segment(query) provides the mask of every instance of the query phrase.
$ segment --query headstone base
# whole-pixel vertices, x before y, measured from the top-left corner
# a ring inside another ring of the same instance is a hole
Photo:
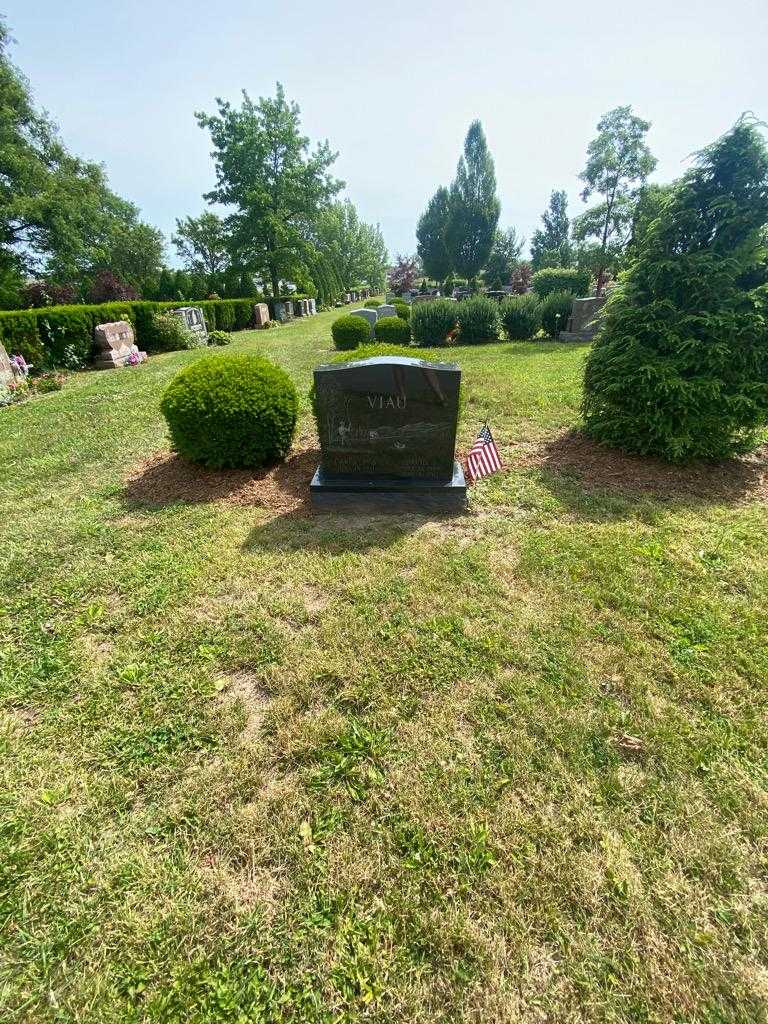
[[[328,474],[321,467],[316,471],[310,486],[312,508],[317,512],[366,513],[414,512],[441,515],[454,515],[464,513],[467,503],[467,491],[463,468],[456,461],[451,481],[439,481],[430,479],[377,476],[364,477]]]

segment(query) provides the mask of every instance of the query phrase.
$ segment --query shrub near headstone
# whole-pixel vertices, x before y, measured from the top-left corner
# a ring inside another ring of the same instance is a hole
[[[257,467],[284,457],[290,449],[297,419],[298,399],[294,384],[283,370],[265,359],[254,355],[217,353],[205,356],[183,369],[172,379],[161,399],[161,410],[167,422],[175,451],[192,461],[212,468]]]
[[[528,340],[534,337],[541,325],[541,308],[538,298],[532,294],[512,296],[502,302],[500,309],[501,318],[504,331],[509,340]]]
[[[447,299],[438,299],[433,301],[413,305],[411,312],[411,329],[413,337],[416,343],[425,346],[444,345],[449,334],[457,325],[458,304],[454,301]]]
[[[374,331],[376,341],[396,344],[409,345],[411,336],[409,323],[397,316],[385,317],[377,320]]]
[[[459,336],[460,344],[471,344],[498,340],[500,322],[499,315],[499,304],[495,301],[482,296],[477,296],[458,303],[457,317],[460,331]]]
[[[557,338],[559,332],[566,327],[571,311],[574,296],[566,292],[555,292],[548,296],[541,304],[541,321],[544,331],[552,338]]]
[[[331,330],[335,347],[340,350],[353,349],[368,342],[372,335],[372,329],[367,319],[360,316],[347,315],[339,318],[333,322]]]
[[[765,296],[759,285],[764,278],[764,226],[768,220],[768,150],[759,129],[743,117],[730,131],[698,155],[697,163],[673,188],[641,242],[638,255],[606,303],[600,331],[586,362],[583,409],[587,431],[600,442],[638,453],[659,455],[671,461],[724,457],[754,448],[768,419],[768,355]]]

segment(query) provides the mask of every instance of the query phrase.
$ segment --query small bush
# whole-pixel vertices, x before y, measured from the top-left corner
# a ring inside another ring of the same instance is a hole
[[[542,299],[553,293],[559,292],[579,296],[587,295],[590,283],[590,276],[588,271],[566,268],[545,268],[534,273],[532,277],[532,286],[535,293]]]
[[[382,304],[381,300],[373,299],[369,299],[364,303],[364,307],[367,308],[374,309],[378,308]]]
[[[374,330],[375,341],[406,345],[410,343],[411,332],[408,322],[398,316],[392,317],[383,317],[377,320]]]
[[[157,312],[152,315],[155,347],[160,351],[172,351],[193,348],[199,344],[198,338],[190,331],[179,317],[167,312]]]
[[[543,329],[551,338],[556,338],[560,331],[565,330],[570,314],[574,297],[572,293],[564,292],[555,292],[547,297],[541,305],[541,321]]]
[[[182,370],[172,379],[161,399],[161,410],[167,421],[174,447],[182,456],[208,467],[258,467],[285,456],[290,448],[297,419],[298,401],[295,385],[284,371],[267,360],[255,355],[218,353],[205,356]]]
[[[208,332],[208,344],[212,346],[225,346],[230,344],[232,340],[231,336],[229,333],[219,330]]]
[[[410,322],[411,312],[411,308],[407,303],[397,300],[392,303],[396,311],[396,315],[402,319]]]
[[[350,350],[364,344],[370,340],[370,325],[367,319],[360,316],[347,315],[339,318],[332,323],[332,334],[335,347],[340,350]]]
[[[459,338],[461,343],[473,344],[498,339],[500,322],[499,315],[499,305],[495,300],[480,296],[476,296],[459,302],[457,316],[460,331]]]
[[[41,375],[30,379],[30,384],[33,391],[42,394],[60,391],[63,387],[65,379],[65,375],[54,371],[45,373]]]
[[[525,294],[513,296],[503,301],[500,308],[501,321],[508,340],[528,340],[536,334],[541,325],[541,305],[535,294]]]
[[[411,328],[414,340],[419,344],[427,346],[444,345],[448,335],[457,325],[458,303],[445,298],[429,302],[420,302],[411,308]]]

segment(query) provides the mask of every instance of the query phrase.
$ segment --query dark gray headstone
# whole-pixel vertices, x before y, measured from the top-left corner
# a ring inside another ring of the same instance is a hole
[[[315,401],[322,461],[311,486],[313,506],[319,510],[352,511],[411,510],[433,512],[459,512],[466,506],[466,489],[463,473],[455,458],[455,448],[461,371],[455,363],[435,363],[404,357],[379,357],[371,359],[321,366],[314,371]]]

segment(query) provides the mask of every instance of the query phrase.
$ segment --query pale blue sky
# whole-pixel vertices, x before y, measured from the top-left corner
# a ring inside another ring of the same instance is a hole
[[[202,194],[214,183],[208,136],[195,125],[194,110],[213,110],[216,95],[236,100],[244,87],[255,97],[273,92],[276,79],[301,106],[305,131],[313,139],[326,138],[340,153],[335,169],[364,218],[381,224],[391,254],[415,250],[415,221],[437,185],[450,182],[470,120],[480,117],[494,156],[502,206],[502,226],[513,225],[530,239],[553,188],[568,190],[571,215],[582,211],[577,177],[600,114],[625,102],[653,123],[648,141],[659,162],[655,180],[669,180],[683,171],[687,155],[719,136],[746,109],[768,120],[768,0],[647,0],[641,4],[535,3],[517,0],[464,3],[390,0],[375,6],[338,0],[286,3],[137,0],[106,4],[101,0],[0,0],[16,42],[12,55],[30,79],[38,102],[52,114],[71,150],[106,164],[113,189],[138,204],[144,217],[170,234],[176,217],[202,211]]]

